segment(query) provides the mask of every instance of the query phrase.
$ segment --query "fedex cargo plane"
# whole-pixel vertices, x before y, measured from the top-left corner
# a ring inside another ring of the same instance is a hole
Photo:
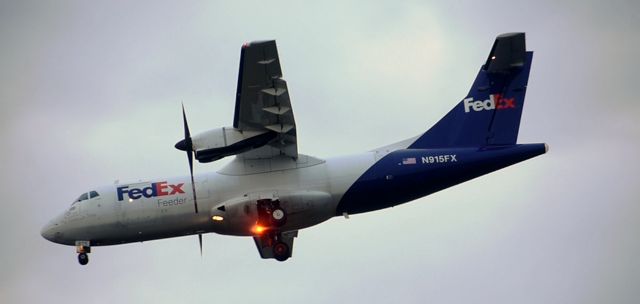
[[[425,132],[415,137],[362,153],[341,157],[324,159],[299,153],[297,145],[297,130],[287,85],[283,77],[275,41],[260,41],[243,44],[241,50],[235,109],[232,126],[210,130],[191,136],[183,106],[184,137],[174,147],[187,153],[190,175],[185,177],[161,178],[130,184],[118,184],[91,189],[81,194],[70,207],[43,227],[41,234],[46,239],[59,244],[75,246],[79,264],[86,265],[92,247],[145,241],[197,234],[202,251],[202,233],[215,233],[252,238],[262,258],[283,261],[291,257],[294,242],[299,230],[321,223],[331,218],[379,210],[405,203],[545,153],[548,149],[545,143],[518,144],[517,140],[533,52],[525,50],[525,33],[508,33],[497,37],[468,94],[441,119]],[[217,172],[193,175],[193,158],[202,163],[212,162],[233,155],[233,160]]]

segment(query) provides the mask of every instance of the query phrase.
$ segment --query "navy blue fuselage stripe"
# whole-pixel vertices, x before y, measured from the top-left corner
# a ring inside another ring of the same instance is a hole
[[[371,167],[347,190],[337,206],[336,215],[361,213],[385,208],[408,202],[463,182],[542,154],[546,152],[545,144],[518,144],[506,146],[493,146],[481,148],[420,149],[408,149],[398,150],[390,153],[378,161]]]

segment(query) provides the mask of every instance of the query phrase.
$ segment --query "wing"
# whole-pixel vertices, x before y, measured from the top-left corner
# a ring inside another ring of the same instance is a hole
[[[275,258],[273,250],[273,245],[275,245],[275,241],[267,236],[262,237],[253,237],[255,243],[257,248],[260,255],[263,259],[270,259]],[[288,255],[285,259],[292,256],[294,239],[298,234],[298,230],[281,233],[280,241],[284,243],[288,246]]]
[[[270,130],[278,135],[266,145],[256,149],[240,154],[240,156],[246,159],[269,158],[280,155],[285,155],[297,159],[298,155],[297,150],[296,127],[286,82],[282,77],[282,73],[275,41],[259,41],[244,44],[241,50],[241,55],[233,127],[241,131],[259,131]]]

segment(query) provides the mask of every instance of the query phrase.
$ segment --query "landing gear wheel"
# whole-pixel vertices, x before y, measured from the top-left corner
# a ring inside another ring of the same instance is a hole
[[[273,254],[275,259],[281,262],[286,260],[289,258],[290,254],[290,250],[289,246],[285,243],[281,242],[277,242],[273,247]]]
[[[286,214],[284,210],[280,208],[275,208],[271,213],[271,217],[276,226],[280,227],[281,226],[285,224],[286,220]]]
[[[79,253],[78,256],[78,262],[82,265],[86,265],[89,261],[88,254],[86,253]]]

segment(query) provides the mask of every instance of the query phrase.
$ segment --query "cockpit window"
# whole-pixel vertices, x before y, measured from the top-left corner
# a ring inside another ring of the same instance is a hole
[[[84,193],[78,197],[79,198],[75,200],[75,202],[79,202],[85,200],[89,199],[88,198],[88,193]]]
[[[76,204],[77,203],[90,199],[96,198],[99,197],[99,193],[96,191],[91,191],[87,193],[84,193],[77,198],[72,204],[72,206]]]

